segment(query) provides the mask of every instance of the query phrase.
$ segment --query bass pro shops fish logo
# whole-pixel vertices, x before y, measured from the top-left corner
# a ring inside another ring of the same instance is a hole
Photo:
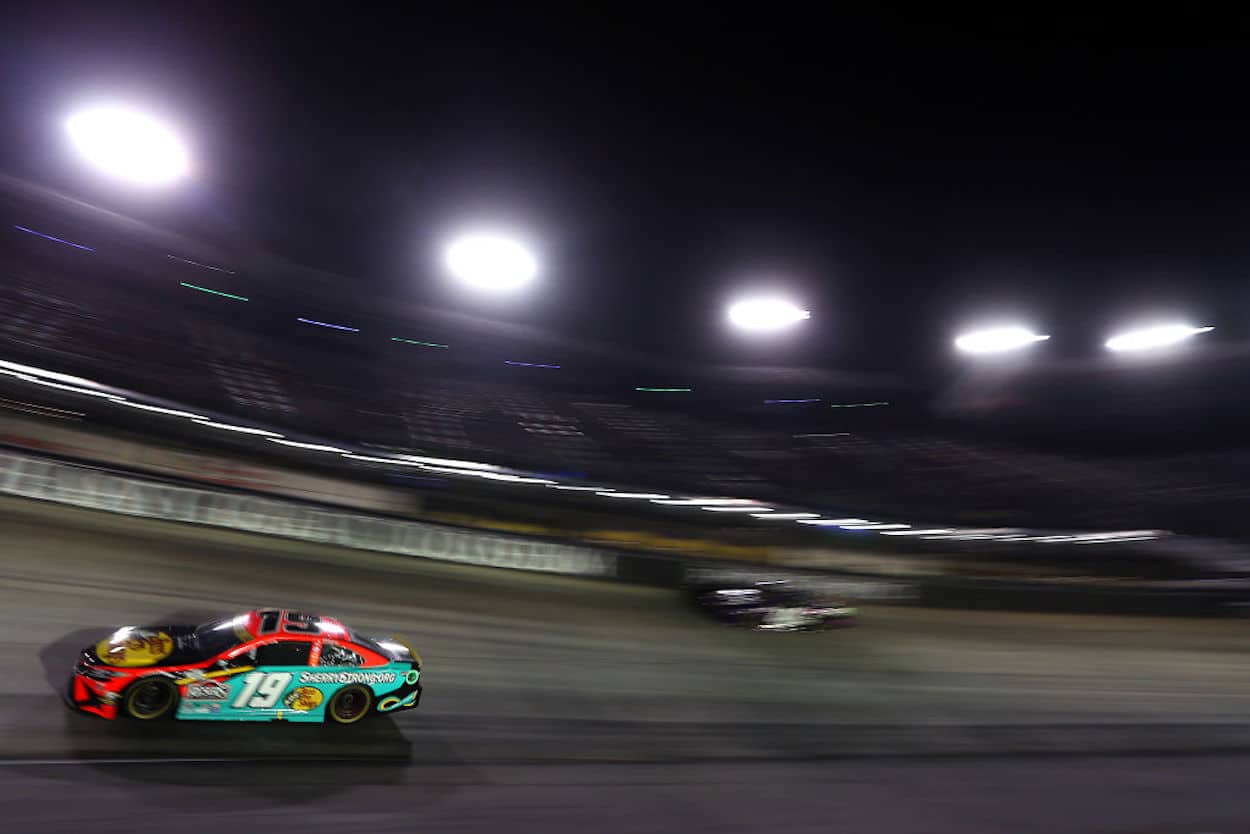
[[[296,711],[307,712],[315,709],[321,705],[324,699],[322,692],[314,687],[306,686],[300,686],[288,693],[283,702],[286,707]]]

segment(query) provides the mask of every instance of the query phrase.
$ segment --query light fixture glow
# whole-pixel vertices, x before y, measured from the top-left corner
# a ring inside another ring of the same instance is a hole
[[[731,324],[743,330],[751,332],[773,332],[785,329],[795,325],[799,322],[810,318],[810,311],[801,308],[789,300],[778,297],[754,297],[735,302],[728,308],[728,318]]]
[[[452,275],[466,285],[479,289],[497,291],[515,290],[530,283],[538,274],[539,266],[536,258],[524,244],[510,237],[488,233],[477,233],[462,236],[454,240],[445,250],[444,257],[446,266]]]
[[[130,184],[148,187],[169,185],[185,177],[190,171],[190,157],[184,142],[173,128],[150,115],[121,106],[103,105],[74,112],[64,124],[73,148],[90,164],[109,177]]]
[[[1112,352],[1126,352],[1150,350],[1170,346],[1186,340],[1196,335],[1211,332],[1215,328],[1211,326],[1197,327],[1180,323],[1172,323],[1148,327],[1117,334],[1105,341],[1105,347]]]
[[[1035,343],[1048,340],[1049,335],[1035,333],[1023,326],[1005,326],[974,331],[961,335],[955,339],[955,347],[965,353],[978,355],[1004,353],[1021,349]]]

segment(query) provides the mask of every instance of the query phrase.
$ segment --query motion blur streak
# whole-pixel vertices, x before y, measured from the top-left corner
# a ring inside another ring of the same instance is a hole
[[[955,341],[956,348],[970,354],[990,354],[1010,352],[1050,338],[1049,335],[1036,334],[1024,327],[1015,326],[980,330],[959,336]]]
[[[208,264],[170,254],[166,254],[168,258],[201,268],[228,274],[237,274],[232,270],[222,267]]]
[[[14,225],[15,229],[44,239],[78,249],[90,252],[94,252],[94,248],[81,244],[75,243],[20,225]]]
[[[359,328],[343,325],[331,323],[300,317],[296,320],[302,323],[338,330],[352,332],[360,332]]]
[[[185,282],[180,282],[180,286],[190,289],[205,293],[227,298],[233,300],[244,302],[250,301],[247,297],[242,296],[189,283]]]
[[[1105,344],[1106,348],[1113,352],[1125,352],[1153,350],[1177,344],[1195,336],[1215,330],[1212,326],[1195,327],[1187,324],[1166,324],[1131,331],[1116,335],[1107,340]]]
[[[556,831],[614,830],[625,807],[663,786],[663,808],[634,807],[630,819],[658,815],[649,830],[666,830],[665,815],[720,816],[744,794],[743,819],[813,818],[812,830],[827,830],[830,798],[851,803],[867,789],[880,793],[863,811],[873,831],[917,831],[912,816],[888,817],[902,799],[940,793],[949,822],[923,831],[994,831],[1007,818],[1038,823],[1038,808],[1019,808],[1020,791],[1097,783],[1089,813],[1108,813],[1107,779],[1140,779],[1140,764],[1054,762],[1058,752],[1250,750],[1243,719],[1250,704],[1250,671],[1242,661],[1244,630],[1237,621],[1184,621],[873,608],[863,628],[780,643],[776,636],[716,627],[687,612],[668,591],[396,558],[0,499],[0,534],[8,548],[0,591],[0,660],[10,672],[0,680],[0,744],[7,759],[82,760],[82,772],[47,775],[33,764],[6,768],[0,796],[32,822],[15,830],[81,831],[83,818],[104,830],[171,807],[195,809],[198,821],[279,813],[302,831],[341,831],[341,812],[378,814],[377,830],[409,830],[415,801],[424,821],[456,819],[458,831],[498,831],[498,818],[471,808],[484,801],[544,815]],[[422,712],[363,724],[351,735],[275,725],[244,728],[174,725],[160,734],[121,724],[114,729],[62,710],[58,693],[77,649],[111,623],[163,620],[178,611],[204,618],[262,603],[335,612],[370,632],[419,634],[430,673]],[[1229,790],[1221,809],[1234,807],[1244,766],[1238,759],[1193,776],[1192,792]],[[1003,802],[988,829],[951,811],[952,790],[961,803]],[[1151,788],[1151,811],[1193,823],[1201,808],[1155,806],[1168,784]],[[251,760],[214,770],[162,761],[212,758]],[[122,772],[90,760],[154,760]],[[1001,798],[991,786],[1010,772],[1020,781]],[[891,761],[819,761],[884,753]],[[950,754],[961,758],[934,764],[906,757]],[[63,802],[67,784],[91,805]],[[1044,751],[1045,760],[1002,757]],[[403,827],[380,825],[398,813]],[[515,785],[501,796],[498,778]]]

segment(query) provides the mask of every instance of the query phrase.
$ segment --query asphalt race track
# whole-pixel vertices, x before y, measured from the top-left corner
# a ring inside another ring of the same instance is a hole
[[[771,635],[723,628],[683,608],[674,592],[429,562],[1,499],[0,509],[0,817],[5,831],[147,830],[188,821],[326,831],[744,831],[780,825],[789,831],[1250,831],[1250,673],[1245,620],[1133,619],[872,608],[860,628],[813,635]],[[205,619],[262,604],[334,613],[364,631],[405,635],[425,656],[426,693],[420,710],[352,728],[105,722],[70,713],[59,700],[75,651],[114,624]]]

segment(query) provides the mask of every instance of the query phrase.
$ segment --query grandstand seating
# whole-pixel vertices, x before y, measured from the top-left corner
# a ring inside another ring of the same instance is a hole
[[[678,408],[652,406],[617,386],[508,379],[439,364],[443,356],[387,354],[385,341],[373,353],[314,333],[298,344],[257,315],[225,316],[222,304],[206,306],[135,280],[91,281],[75,270],[21,257],[20,251],[6,261],[0,289],[0,356],[40,364],[199,408],[330,439],[490,460],[537,470],[675,490],[756,497],[882,517],[904,517],[943,523],[1053,527],[1231,526],[1241,525],[1239,509],[1250,493],[1241,475],[1245,461],[1199,457],[1117,465],[1096,465],[905,429],[850,428],[828,410],[797,419],[758,415],[742,420],[690,397]]]

